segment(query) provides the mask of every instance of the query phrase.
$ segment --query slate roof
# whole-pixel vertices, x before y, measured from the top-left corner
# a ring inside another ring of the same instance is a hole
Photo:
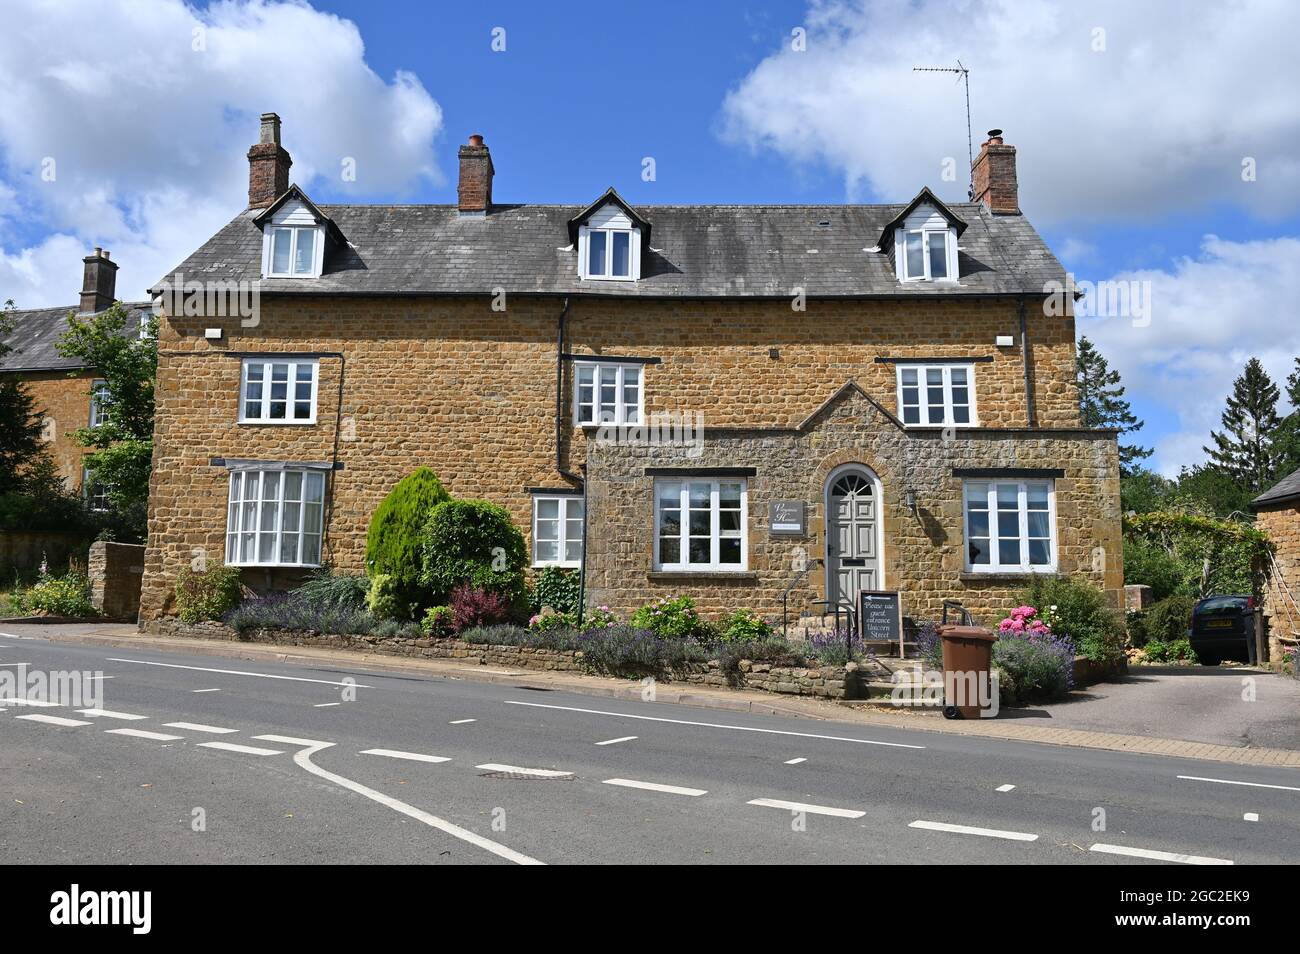
[[[1254,499],[1251,503],[1251,508],[1257,510],[1263,507],[1286,503],[1296,500],[1300,500],[1300,468],[1284,478],[1277,484]]]
[[[897,281],[887,255],[875,249],[879,235],[908,205],[671,205],[634,207],[654,227],[653,247],[642,258],[642,279],[635,282],[579,281],[576,256],[567,223],[587,207],[576,205],[494,205],[486,215],[460,215],[452,205],[320,205],[348,240],[328,254],[323,275],[316,279],[270,279],[261,282],[260,294],[450,295],[492,293],[495,288],[519,294],[592,295],[625,298],[789,297],[801,286],[809,297],[917,297],[1004,294],[1043,294],[1046,281],[1064,282],[1066,272],[1023,215],[992,215],[979,203],[953,203],[948,208],[969,225],[960,239],[961,284]],[[262,234],[252,220],[261,212],[252,209],[237,216],[175,269],[187,281],[253,281],[261,279]]]
[[[15,349],[0,359],[0,372],[64,370],[76,370],[86,366],[80,359],[64,357],[55,350],[55,342],[67,328],[68,312],[78,312],[78,304],[59,307],[13,311],[8,314],[12,319],[12,328],[7,334],[0,334],[0,340]],[[141,315],[150,311],[152,306],[148,301],[126,303],[129,315],[123,335],[138,336]]]

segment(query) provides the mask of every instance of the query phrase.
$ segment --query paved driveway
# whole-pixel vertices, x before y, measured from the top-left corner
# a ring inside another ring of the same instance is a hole
[[[1300,679],[1242,668],[1204,667],[1150,667],[1132,667],[1129,676],[1120,682],[1097,684],[1074,694],[1067,702],[1020,710],[1004,710],[1003,717],[1020,718],[1055,727],[1141,735],[1238,746],[1267,747],[1300,750]]]

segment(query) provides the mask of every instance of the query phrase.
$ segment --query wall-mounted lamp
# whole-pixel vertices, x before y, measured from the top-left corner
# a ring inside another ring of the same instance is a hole
[[[917,499],[915,491],[909,488],[905,490],[905,505],[915,516],[917,512]]]

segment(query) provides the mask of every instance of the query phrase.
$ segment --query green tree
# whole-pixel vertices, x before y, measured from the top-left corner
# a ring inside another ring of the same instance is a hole
[[[1281,422],[1274,435],[1274,444],[1277,455],[1277,475],[1279,480],[1300,468],[1300,358],[1296,358],[1293,370],[1287,379],[1286,394],[1292,410]]]
[[[1249,503],[1256,494],[1226,471],[1212,464],[1202,464],[1191,467],[1184,467],[1180,472],[1176,488],[1170,501],[1170,506],[1161,509],[1171,509],[1181,512],[1221,518],[1226,518],[1233,514],[1249,514]]]
[[[382,591],[403,608],[402,616],[429,603],[420,580],[422,567],[421,544],[423,531],[430,514],[436,506],[451,498],[433,471],[426,467],[420,467],[398,482],[372,515],[367,537],[367,572],[373,581],[385,576]]]
[[[25,490],[26,476],[40,459],[49,455],[41,439],[42,426],[40,414],[33,398],[22,382],[11,376],[0,382],[0,495]],[[14,327],[14,302],[8,299],[0,311],[0,361],[15,350],[3,340]]]
[[[1139,465],[1122,475],[1120,481],[1121,507],[1124,513],[1146,513],[1164,508],[1177,490],[1176,482]]]
[[[155,400],[154,385],[157,368],[157,318],[146,315],[144,332],[139,336],[123,334],[129,315],[121,302],[115,302],[108,310],[88,317],[69,314],[68,328],[55,347],[61,355],[79,359],[105,382],[103,402],[105,419],[98,427],[78,429],[72,436],[82,446],[94,449],[84,457],[92,481],[106,488],[109,501],[122,520],[120,533],[127,538],[144,539],[152,453]]]
[[[1107,360],[1086,336],[1079,339],[1076,360],[1076,374],[1079,396],[1080,413],[1083,426],[1090,428],[1116,428],[1123,434],[1139,431],[1145,424],[1132,413],[1128,400],[1124,399],[1124,390],[1119,372],[1109,368]],[[1126,474],[1132,471],[1135,463],[1150,456],[1153,450],[1136,445],[1119,443],[1121,473]]]
[[[1221,419],[1224,431],[1211,431],[1213,446],[1203,448],[1210,457],[1212,465],[1229,476],[1251,495],[1258,494],[1276,482],[1277,475],[1277,453],[1273,441],[1280,422],[1276,407],[1281,393],[1257,358],[1251,358],[1234,384]]]

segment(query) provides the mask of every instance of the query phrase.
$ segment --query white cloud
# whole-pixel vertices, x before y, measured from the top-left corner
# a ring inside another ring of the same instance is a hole
[[[244,207],[247,187],[246,149],[257,140],[259,113],[275,110],[284,122],[284,142],[294,158],[290,178],[307,188],[327,180],[333,190],[360,195],[404,194],[425,181],[443,181],[434,161],[433,141],[443,125],[440,107],[414,75],[400,71],[388,82],[370,70],[356,25],[301,2],[224,2],[198,12],[179,0],[63,0],[57,4],[21,0],[7,4],[0,40],[0,158],[0,298],[12,297],[23,307],[72,303],[80,286],[80,259],[94,244],[110,248],[119,264],[118,295],[134,298]],[[343,159],[355,159],[356,181],[342,180]],[[42,178],[43,163],[53,159],[54,182]]]
[[[1167,474],[1175,473],[1181,465],[1200,462],[1212,428],[1220,428],[1219,417],[1232,384],[1250,357],[1257,357],[1281,389],[1300,352],[1300,323],[1294,318],[1294,302],[1300,299],[1300,238],[1286,237],[1233,243],[1210,235],[1203,238],[1199,255],[1176,260],[1169,269],[1125,272],[1112,277],[1114,281],[1150,283],[1150,323],[1144,326],[1122,317],[1079,319],[1078,332],[1091,338],[1122,377],[1129,394],[1166,410],[1177,419],[1177,429],[1157,441],[1153,466]]]
[[[976,152],[985,130],[996,125],[1018,149],[1021,204],[1036,220],[1134,220],[1211,201],[1237,203],[1265,215],[1286,213],[1300,205],[1300,97],[1293,96],[1294,37],[1300,33],[1300,5],[1279,0],[1250,0],[1224,5],[1100,0],[1086,4],[1044,0],[814,0],[806,16],[807,50],[797,53],[790,44],[766,58],[727,96],[723,107],[724,135],[755,148],[771,148],[797,162],[822,163],[843,174],[849,192],[895,201],[908,199],[925,183],[952,199],[965,199],[967,182],[964,98],[950,75],[913,73],[913,66],[950,66],[959,59],[969,68]],[[941,163],[956,159],[957,182],[941,182]],[[1257,182],[1242,182],[1243,158],[1256,161]],[[1093,52],[1096,29],[1104,30],[1105,51]]]

